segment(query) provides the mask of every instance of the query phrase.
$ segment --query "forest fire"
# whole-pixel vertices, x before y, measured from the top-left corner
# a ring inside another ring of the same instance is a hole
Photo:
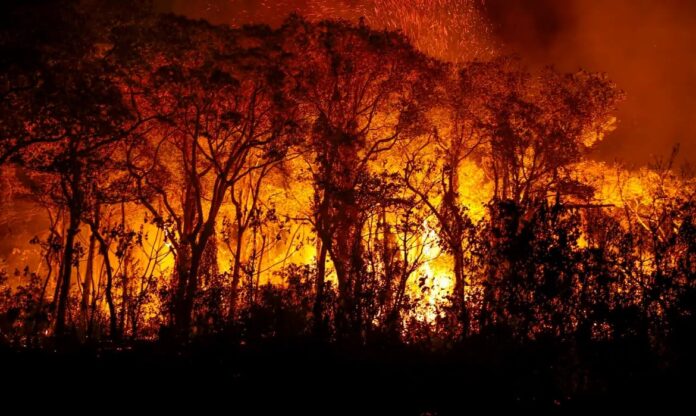
[[[159,12],[164,2],[65,1],[11,4],[2,20],[0,155],[2,212],[0,220],[0,345],[9,350],[67,351],[78,346],[140,354],[150,345],[204,355],[222,350],[261,359],[264,348],[287,353],[287,345],[320,346],[359,356],[367,351],[396,352],[452,376],[433,356],[466,371],[510,373],[510,392],[486,391],[479,399],[505,396],[506,404],[563,405],[604,390],[599,358],[626,348],[636,357],[624,371],[639,362],[659,363],[648,371],[691,363],[692,328],[696,328],[696,181],[691,171],[676,165],[676,152],[643,167],[598,161],[595,150],[622,125],[616,114],[626,95],[605,73],[527,67],[522,59],[505,55],[485,15],[485,2],[471,0],[359,1],[202,2],[189,15],[217,14],[224,24]],[[528,374],[550,374],[530,394],[518,369],[531,364]],[[379,358],[378,365],[392,365],[391,358]],[[479,382],[465,384],[478,395]],[[451,390],[460,384],[439,382]]]

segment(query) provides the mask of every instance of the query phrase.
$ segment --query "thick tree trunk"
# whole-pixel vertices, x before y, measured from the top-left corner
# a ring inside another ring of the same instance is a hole
[[[188,270],[184,270],[185,276],[184,280],[180,275],[179,288],[179,295],[175,300],[176,304],[174,309],[178,312],[175,317],[175,328],[178,336],[185,339],[190,335],[192,323],[193,308],[198,289],[199,271],[201,263],[207,244],[214,232],[214,220],[215,216],[212,213],[211,216],[204,226],[201,232],[197,243],[191,244],[190,255],[190,260],[188,266]]]
[[[74,249],[74,243],[75,237],[79,230],[80,214],[80,209],[79,204],[74,203],[69,210],[70,214],[68,229],[66,231],[66,238],[63,256],[63,263],[60,278],[60,287],[56,314],[55,335],[59,338],[65,336],[67,303],[68,303],[72,272]]]
[[[193,249],[192,251],[190,268],[188,272],[188,277],[183,299],[179,300],[182,304],[180,309],[181,311],[177,325],[178,332],[181,337],[186,338],[190,335],[194,302],[198,285],[198,271],[205,246],[205,243]]]
[[[362,329],[362,313],[360,301],[362,294],[362,283],[364,271],[362,253],[362,223],[355,207],[341,210],[344,216],[336,233],[336,238],[332,245],[333,249],[328,251],[335,268],[338,282],[339,298],[338,311],[336,315],[336,331],[343,337],[352,342],[360,340]]]
[[[188,282],[191,265],[191,257],[192,251],[190,246],[185,243],[182,243],[176,253],[176,267],[177,277],[175,293],[174,293],[172,301],[173,311],[173,326],[176,332],[180,330],[184,319],[184,299]]]
[[[334,318],[336,331],[340,336],[344,336],[349,332],[351,311],[353,309],[351,300],[352,290],[350,282],[349,264],[344,257],[330,249],[329,254],[335,269],[338,283],[338,301],[337,310]]]

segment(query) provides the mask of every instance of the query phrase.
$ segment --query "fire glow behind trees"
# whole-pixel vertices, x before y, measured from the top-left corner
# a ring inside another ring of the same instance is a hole
[[[416,1],[408,9],[403,3],[380,0],[364,8],[365,18],[355,22],[324,18],[345,16],[349,3],[307,2],[307,16],[291,15],[274,25],[222,25],[154,12],[137,1],[14,5],[3,22],[1,87],[0,160],[3,171],[3,223],[12,226],[20,206],[32,212],[34,236],[3,235],[12,249],[0,272],[0,337],[12,345],[45,345],[50,342],[109,340],[117,345],[138,340],[186,342],[226,334],[244,345],[262,340],[305,338],[355,347],[399,345],[428,350],[450,350],[476,339],[591,343],[616,342],[637,337],[658,356],[693,316],[696,267],[693,176],[674,167],[674,154],[638,171],[591,160],[592,150],[617,128],[616,110],[625,95],[605,74],[582,71],[564,74],[551,68],[529,70],[516,58],[498,55],[473,2]],[[583,388],[571,385],[568,396]]]

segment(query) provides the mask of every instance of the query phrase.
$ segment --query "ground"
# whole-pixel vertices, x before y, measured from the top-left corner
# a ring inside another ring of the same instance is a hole
[[[688,401],[694,385],[687,367],[671,370],[660,369],[649,362],[640,362],[643,354],[630,348],[594,347],[588,362],[565,368],[558,368],[559,346],[540,345],[514,350],[489,346],[485,352],[471,344],[468,350],[443,353],[424,352],[405,348],[352,348],[298,341],[269,343],[234,348],[222,340],[207,340],[182,348],[153,343],[139,343],[121,347],[106,344],[55,350],[4,349],[0,356],[5,398],[15,405],[27,400],[30,405],[45,405],[68,409],[89,409],[96,405],[108,409],[128,409],[179,410],[183,408],[218,410],[224,414],[339,414],[456,415],[469,413],[472,409],[565,411],[644,409],[648,407],[672,408]],[[573,385],[584,385],[574,397],[562,395]]]

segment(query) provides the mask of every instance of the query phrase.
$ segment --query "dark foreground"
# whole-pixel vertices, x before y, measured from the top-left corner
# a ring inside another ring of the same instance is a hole
[[[583,351],[537,342],[524,348],[471,344],[448,353],[426,353],[402,347],[360,349],[321,345],[301,341],[260,344],[250,347],[232,347],[226,341],[198,341],[185,348],[175,348],[157,343],[142,343],[121,347],[109,345],[38,350],[3,348],[0,357],[4,404],[24,405],[33,410],[40,407],[88,412],[107,410],[138,411],[196,410],[196,414],[260,414],[451,415],[468,414],[473,410],[529,409],[546,411],[629,410],[692,408],[696,384],[693,362],[684,360],[665,366],[649,358],[651,354],[629,345],[595,345]]]

